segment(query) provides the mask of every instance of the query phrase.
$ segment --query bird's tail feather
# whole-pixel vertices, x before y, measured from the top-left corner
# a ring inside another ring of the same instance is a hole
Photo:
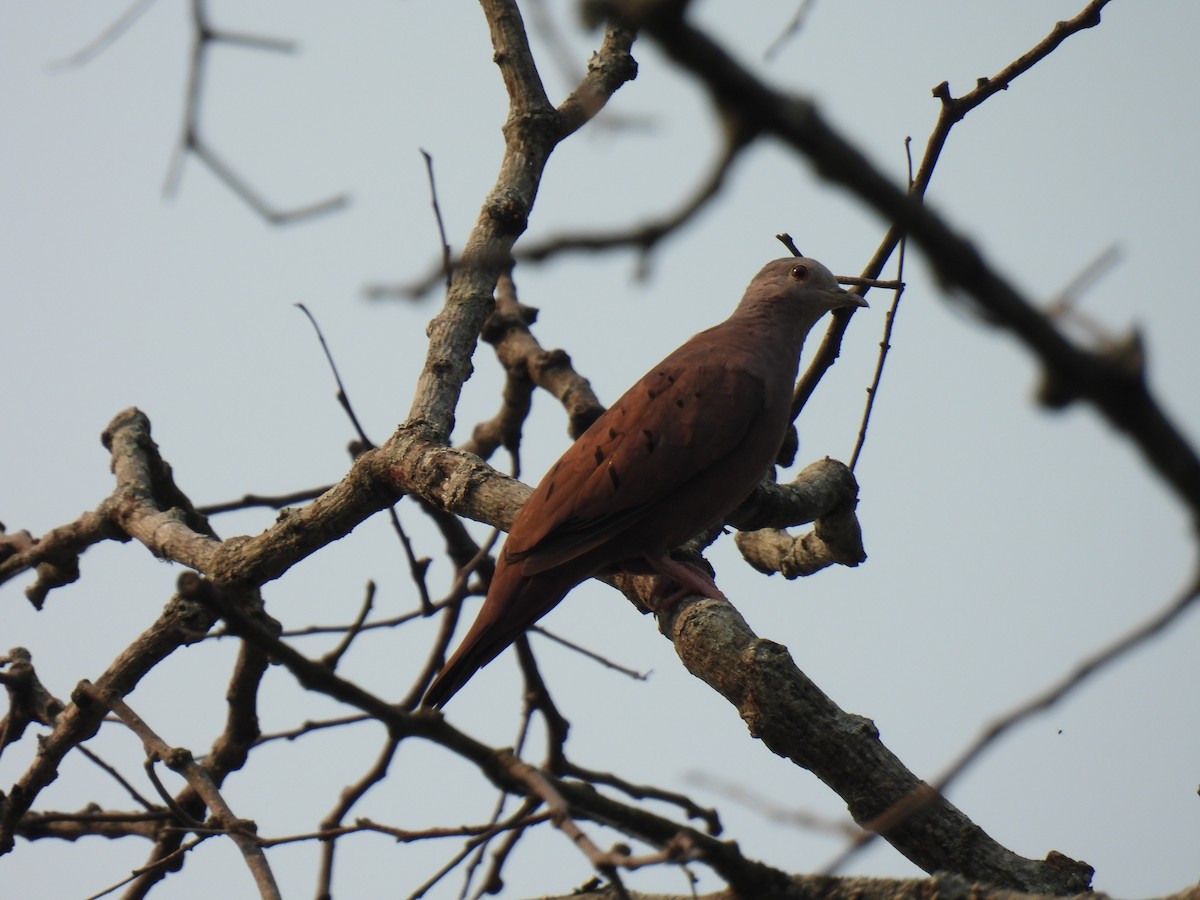
[[[508,644],[490,646],[477,642],[472,645],[464,643],[448,662],[429,687],[422,700],[422,705],[434,708],[441,708],[457,693],[478,670],[489,663],[506,648]]]
[[[485,602],[467,635],[429,687],[422,700],[422,706],[439,708],[445,705],[467,682],[475,673],[493,660],[525,631],[557,604],[575,582],[561,577],[558,573],[525,577],[517,565],[509,566],[502,563],[497,567]]]

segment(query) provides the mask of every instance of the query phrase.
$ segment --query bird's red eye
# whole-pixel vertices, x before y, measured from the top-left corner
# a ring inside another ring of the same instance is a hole
[[[808,267],[802,264],[793,267],[790,272],[790,275],[793,280],[802,281],[806,280],[808,273]]]

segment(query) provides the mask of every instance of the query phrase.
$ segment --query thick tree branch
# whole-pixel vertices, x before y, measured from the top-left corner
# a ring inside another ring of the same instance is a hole
[[[783,646],[756,636],[732,604],[689,597],[660,619],[660,628],[672,641],[686,668],[728,699],[746,723],[750,732],[773,752],[812,772],[846,801],[854,820],[865,827],[889,828],[883,836],[904,855],[927,872],[954,871],[970,879],[1013,889],[1058,894],[1088,891],[1092,868],[1053,853],[1045,862],[1023,858],[1002,847],[947,800],[918,779],[881,742],[872,721],[843,711],[799,670]],[[888,822],[874,820],[897,804],[909,799],[917,801],[904,816]]]
[[[779,485],[765,479],[755,491],[729,518],[740,530],[735,536],[735,541],[744,558],[756,569],[767,574],[779,572],[789,579],[811,574],[833,564],[855,567],[867,559],[856,513],[858,486],[851,470],[841,462],[827,458],[808,465],[789,484]],[[789,526],[816,522],[813,532],[795,538],[783,530]]]
[[[504,127],[505,151],[497,181],[486,199],[457,266],[443,308],[429,324],[429,346],[406,427],[426,432],[429,440],[445,445],[454,427],[454,412],[461,389],[472,370],[470,361],[479,333],[493,306],[492,294],[517,238],[525,231],[547,159],[556,145],[602,107],[610,94],[637,73],[629,53],[634,34],[625,28],[610,28],[585,80],[561,113],[550,104],[537,73],[517,5],[509,0],[481,0],[492,35],[494,54],[510,97],[509,115]]]
[[[482,331],[483,339],[494,346],[497,358],[506,370],[506,381],[502,396],[502,409],[492,419],[477,425],[470,440],[459,448],[488,459],[498,446],[504,446],[519,464],[519,444],[524,422],[531,404],[533,388],[540,387],[560,400],[568,414],[568,432],[573,439],[577,437],[605,410],[592,391],[589,381],[573,369],[569,356],[562,350],[545,350],[529,329],[536,320],[538,310],[519,303],[511,273],[505,273],[497,283],[495,311],[487,318]],[[516,463],[513,476],[519,476],[520,466]]]
[[[797,878],[744,857],[735,845],[600,794],[595,785],[614,785],[636,797],[637,785],[573,765],[565,756],[566,720],[551,722],[552,758],[540,769],[458,732],[437,714],[416,713],[335,673],[337,655],[311,658],[279,639],[279,625],[264,612],[255,590],[407,494],[444,516],[460,515],[507,527],[530,490],[469,453],[448,447],[458,401],[480,334],[494,343],[512,378],[503,410],[470,447],[485,456],[501,444],[516,449],[532,385],[582,400],[569,429],[576,435],[600,406],[562,353],[545,353],[528,333],[526,311],[495,287],[533,208],[545,163],[557,143],[587,122],[634,72],[631,25],[611,26],[577,89],[555,110],[542,87],[514,1],[483,0],[497,60],[510,96],[504,159],[431,330],[428,354],[408,420],[383,446],[360,454],[345,479],[256,537],[221,541],[177,486],[141,412],[126,409],[104,432],[118,486],[111,497],[76,522],[35,539],[17,534],[0,540],[0,580],[37,566],[31,599],[78,577],[78,558],[93,542],[134,538],[161,558],[180,561],[209,577],[187,574],[162,617],[65,708],[38,685],[27,658],[14,651],[0,677],[10,691],[10,714],[0,729],[0,749],[35,720],[48,728],[36,757],[0,804],[0,853],[12,847],[13,833],[74,839],[83,833],[145,836],[155,841],[149,865],[130,891],[140,897],[183,858],[187,828],[171,828],[165,811],[29,815],[27,811],[68,752],[99,729],[104,704],[131,716],[121,700],[166,655],[206,634],[219,616],[244,640],[228,691],[227,723],[203,763],[178,757],[193,783],[169,803],[193,824],[215,807],[229,830],[251,842],[216,793],[225,775],[241,767],[258,739],[258,691],[269,660],[287,669],[302,686],[356,708],[388,729],[381,755],[333,809],[321,833],[274,839],[326,841],[327,865],[320,887],[329,891],[335,838],[356,830],[376,830],[408,841],[454,833],[486,840],[509,829],[489,884],[499,883],[503,861],[528,827],[547,820],[531,813],[547,803],[557,824],[586,844],[575,821],[590,820],[649,843],[662,853],[636,857],[587,845],[589,859],[612,879],[618,869],[682,859],[702,860],[729,882],[728,896],[755,897],[980,897],[991,891],[949,876],[903,883]],[[783,647],[756,637],[729,604],[682,601],[660,621],[687,667],[730,700],[756,736],[774,752],[808,768],[845,798],[857,822],[883,833],[910,858],[926,868],[951,868],[994,884],[1058,894],[1087,888],[1089,867],[1053,853],[1045,861],[1025,860],[997,844],[885,749],[870,721],[842,711],[800,672]],[[1042,357],[1056,400],[1090,399],[1140,443],[1158,447],[1160,472],[1181,492],[1197,489],[1194,457],[1152,402],[1141,370],[1075,347],[946,225],[879,175],[801,100],[766,88],[681,17],[688,3],[644,1],[619,5],[709,87],[723,116],[736,111],[736,131],[708,184],[677,216],[634,239],[655,241],[683,222],[715,194],[740,149],[762,132],[777,135],[898,222],[880,250],[906,232],[923,245],[947,283],[970,290],[992,319],[1013,331]],[[519,815],[493,826],[408,832],[367,822],[341,826],[354,803],[385,775],[398,746],[409,737],[422,737],[462,756],[502,790],[528,798]],[[791,486],[765,482],[732,518],[742,528],[777,529],[816,520],[815,535],[794,540],[780,530],[738,535],[739,544],[756,565],[788,575],[832,561],[852,565],[864,557],[853,509],[858,488],[846,467],[829,459],[809,467]],[[944,111],[911,193],[922,195],[950,126],[1080,29],[1095,25],[1106,0],[1096,0],[1039,46],[961,99],[938,87]],[[449,591],[457,598],[486,552],[467,539],[452,552],[472,557]],[[222,176],[220,163],[192,130],[183,144]],[[613,579],[634,596],[644,596],[652,581],[624,576]],[[658,794],[695,816],[706,812],[686,799]],[[366,607],[341,649],[368,623]],[[798,559],[796,549],[816,546],[816,558]],[[1069,685],[1036,700],[1052,703]],[[237,40],[202,26],[211,39]],[[1189,502],[1200,517],[1200,491]]]
[[[932,897],[941,900],[1049,900],[1054,894],[1023,893],[972,882],[952,874],[940,873],[928,879],[835,878],[824,876],[794,876],[772,896],[772,900],[927,900]],[[674,894],[629,892],[630,900],[732,900],[728,890],[706,894]],[[617,894],[607,886],[554,897],[543,897],[539,900],[616,900]],[[1200,887],[1192,887],[1178,893],[1160,898],[1160,900],[1200,900]],[[1100,893],[1087,893],[1088,900],[1109,900],[1108,895]]]

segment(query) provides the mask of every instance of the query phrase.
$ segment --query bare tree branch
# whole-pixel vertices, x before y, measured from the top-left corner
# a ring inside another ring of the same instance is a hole
[[[987,312],[989,322],[1007,330],[1039,360],[1059,387],[1059,398],[1086,400],[1136,445],[1140,453],[1200,522],[1200,459],[1149,390],[1142,371],[1130,371],[1124,361],[1075,346],[1025,297],[989,264],[980,251],[916,199],[929,177],[923,161],[911,196],[877,171],[867,158],[823,119],[808,100],[779,93],[756,79],[713,39],[681,18],[685,4],[650,2],[638,5],[631,21],[649,32],[672,58],[706,86],[719,106],[737,108],[812,162],[824,177],[845,187],[896,224],[896,235],[905,232],[923,249],[946,287],[964,290]],[[1076,18],[1059,23],[1043,42],[992,79],[984,79],[969,96],[955,100],[945,84],[934,91],[944,103],[946,120],[954,122],[1058,47],[1067,37],[1098,24],[1106,0],[1094,0]],[[937,130],[930,143],[944,142],[945,134]],[[871,264],[865,275],[879,275]]]
[[[292,223],[339,210],[348,203],[347,195],[339,195],[302,207],[285,210],[275,208],[222,158],[204,136],[201,124],[201,103],[205,73],[210,48],[217,42],[252,49],[291,53],[294,47],[290,42],[277,39],[243,34],[214,28],[209,21],[207,0],[191,0],[193,39],[182,131],[164,186],[165,193],[170,194],[176,190],[182,174],[182,166],[185,155],[190,152],[236,195],[269,223],[279,225]]]

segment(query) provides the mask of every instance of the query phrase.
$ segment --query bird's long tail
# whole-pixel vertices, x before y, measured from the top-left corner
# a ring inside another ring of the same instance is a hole
[[[460,645],[428,688],[422,700],[422,706],[438,708],[446,704],[477,671],[492,661],[527,629],[559,603],[576,581],[553,570],[529,577],[521,573],[519,564],[509,565],[502,557],[493,576],[487,597],[475,621]]]

